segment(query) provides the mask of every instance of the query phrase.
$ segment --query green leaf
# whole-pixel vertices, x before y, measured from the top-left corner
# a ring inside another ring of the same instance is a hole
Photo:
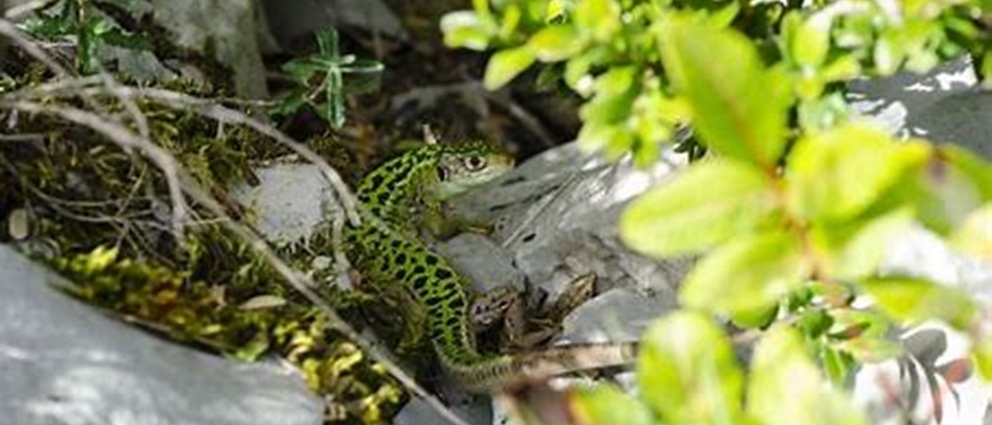
[[[737,236],[753,232],[761,223],[769,221],[768,216],[774,209],[774,193],[769,179],[758,170],[744,163],[723,158],[690,166],[685,172],[674,180],[644,194],[630,204],[620,218],[620,238],[633,249],[657,257],[663,257],[701,252]]]
[[[772,329],[764,336],[755,349],[747,393],[747,411],[760,422],[767,425],[849,425],[868,424],[861,410],[857,409],[843,393],[828,385],[819,370],[806,353],[802,336],[793,329],[783,326]]]
[[[331,29],[318,32],[316,36],[318,45],[318,49],[321,55],[333,60],[340,58],[339,45],[339,37],[337,32],[333,27]]]
[[[851,114],[849,107],[840,92],[820,97],[821,93],[817,92],[814,98],[807,100],[805,99],[800,102],[798,109],[798,116],[800,125],[805,134],[812,134],[831,129],[836,127],[840,124],[846,122]]]
[[[567,16],[574,8],[574,0],[548,0],[545,10],[545,22],[549,24],[562,24],[567,20]]]
[[[779,309],[778,304],[773,306],[747,311],[739,311],[734,314],[732,318],[733,324],[742,328],[751,329],[762,329],[772,324],[778,315]]]
[[[972,184],[980,203],[992,201],[992,163],[961,147],[951,144],[943,144],[939,146],[939,157],[947,162],[950,167],[957,172]]]
[[[900,43],[896,40],[891,31],[882,35],[876,42],[874,46],[873,57],[874,62],[877,72],[881,75],[889,75],[897,71],[904,58],[905,53]]]
[[[785,18],[783,22],[783,40],[787,42],[789,55],[793,62],[797,65],[814,69],[819,68],[827,58],[827,54],[830,50],[830,28],[833,23],[834,11],[822,11],[804,19],[799,11],[792,11]]]
[[[595,97],[589,102],[582,106],[579,112],[585,124],[578,140],[587,147],[599,148],[605,145],[603,135],[613,135],[623,132],[631,132],[624,126],[616,125],[628,121],[639,87],[634,78],[636,71],[634,67],[615,67],[596,78],[594,85]]]
[[[979,338],[975,341],[975,345],[972,352],[978,370],[982,377],[987,381],[992,380],[992,338],[987,337],[985,338]]]
[[[614,0],[579,0],[575,8],[575,25],[577,29],[591,35],[594,39],[602,41],[610,40],[621,27],[620,15],[621,11],[619,4]]]
[[[966,329],[976,318],[979,310],[969,295],[957,289],[921,279],[890,277],[864,280],[860,286],[874,299],[878,308],[885,313],[899,320],[907,322],[920,322],[932,319],[939,319],[958,329]]]
[[[713,322],[699,313],[681,311],[667,315],[652,324],[644,336],[637,368],[639,385],[642,390],[642,397],[660,418],[662,423],[685,424],[695,423],[700,424],[735,423],[741,412],[743,378],[731,345],[727,338]]]
[[[851,379],[853,374],[857,371],[859,366],[851,355],[845,352],[841,351],[829,346],[822,346],[820,357],[824,372],[834,385],[844,385]]]
[[[987,259],[992,258],[992,204],[987,204],[968,215],[960,228],[955,231],[950,240],[954,247],[965,252]]]
[[[785,134],[786,102],[776,94],[784,92],[777,86],[785,83],[778,78],[770,78],[760,61],[754,45],[744,36],[731,30],[713,28],[691,23],[681,19],[674,19],[662,31],[662,59],[676,89],[686,96],[693,112],[693,124],[707,146],[724,155],[758,164],[771,169],[785,148]],[[714,64],[734,64],[731,66],[714,66]]]
[[[555,62],[567,59],[574,55],[584,47],[585,43],[573,26],[558,25],[546,27],[536,33],[528,40],[527,45],[531,48],[538,59],[544,62]]]
[[[861,279],[875,274],[886,253],[887,249],[892,246],[893,238],[908,231],[914,224],[914,216],[911,208],[905,207],[868,220],[846,223],[842,226],[822,226],[812,229],[812,242],[817,251],[822,253],[822,267],[825,274],[839,280],[848,281]]]
[[[343,127],[346,118],[345,113],[346,109],[344,95],[343,76],[338,68],[330,68],[325,75],[325,88],[326,104],[322,107],[319,105],[313,105],[318,113],[318,115],[331,124],[332,128],[339,129]]]
[[[534,62],[535,58],[534,54],[528,46],[524,45],[519,47],[504,49],[499,51],[492,55],[487,65],[483,81],[485,87],[489,90],[494,90],[500,88],[529,67]]]
[[[920,219],[928,228],[944,236],[949,234],[966,220],[968,214],[992,200],[992,165],[963,148],[949,144],[940,144],[929,163],[916,174],[916,192],[907,192],[905,203],[911,203],[917,208]]]
[[[785,177],[787,184],[786,196],[788,208],[796,215],[806,220],[816,222],[842,222],[850,219],[868,209],[877,198],[900,178],[908,168],[922,165],[930,154],[929,146],[921,143],[907,143],[897,144],[881,131],[862,126],[850,125],[804,138],[797,144],[790,158]]]
[[[575,423],[598,424],[611,424],[650,425],[655,424],[651,411],[637,399],[612,386],[604,385],[599,385],[589,388],[580,388],[575,391],[574,397],[570,398],[573,416],[580,419]]]
[[[721,314],[747,313],[772,306],[791,291],[800,288],[810,273],[810,268],[794,236],[780,231],[742,236],[731,241],[701,260],[686,278],[680,292],[680,299],[683,305]]]
[[[902,345],[888,337],[895,331],[892,323],[880,314],[874,311],[866,311],[847,308],[831,309],[831,315],[834,321],[833,326],[830,331],[831,347],[849,354],[856,360],[860,362],[878,362],[894,358],[902,353]]]
[[[491,40],[498,30],[491,20],[482,19],[478,13],[470,11],[456,11],[443,15],[440,21],[440,28],[444,36],[445,45],[451,47],[460,47],[478,51],[482,51],[487,49]]]
[[[844,55],[837,58],[820,70],[820,75],[824,82],[831,82],[849,80],[858,76],[861,71],[861,66],[857,59],[851,55]]]
[[[803,332],[804,335],[810,338],[817,338],[828,331],[832,326],[834,322],[832,317],[824,309],[815,307],[806,310],[801,314],[796,322],[796,327]]]

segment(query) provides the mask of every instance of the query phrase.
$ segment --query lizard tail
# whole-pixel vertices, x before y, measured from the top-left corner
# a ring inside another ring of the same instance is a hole
[[[637,360],[638,342],[625,342],[623,343],[587,343],[556,346],[537,352],[493,357],[466,364],[441,360],[447,371],[469,391],[479,393],[490,392],[545,380],[554,376],[578,371],[633,364]]]

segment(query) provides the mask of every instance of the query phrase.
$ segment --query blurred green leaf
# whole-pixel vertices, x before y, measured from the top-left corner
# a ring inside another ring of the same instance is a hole
[[[575,27],[579,30],[590,34],[593,39],[604,41],[610,40],[621,27],[621,22],[620,18],[621,10],[620,6],[616,0],[579,0],[575,7]]]
[[[868,423],[862,412],[853,405],[843,393],[829,385],[806,353],[802,338],[795,330],[784,326],[778,326],[764,336],[755,349],[747,391],[747,411],[762,423],[768,425],[855,425]]]
[[[876,42],[873,53],[873,59],[877,72],[881,75],[889,75],[897,71],[904,58],[904,53],[902,44],[897,41],[891,31],[883,34]]]
[[[847,121],[851,113],[848,105],[841,94],[837,93],[813,99],[801,101],[798,107],[798,114],[800,126],[807,135],[813,134],[834,128]],[[820,92],[815,94],[820,97]]]
[[[497,29],[494,23],[489,20],[482,19],[475,11],[456,11],[445,14],[440,21],[440,28],[444,36],[444,44],[450,47],[460,47],[478,51],[482,51],[488,48],[491,40],[496,35]]]
[[[689,312],[674,312],[656,321],[648,330],[643,339],[637,368],[639,386],[650,391],[642,391],[642,397],[664,423],[683,424],[733,424],[740,417],[742,397],[743,375],[735,359],[733,348],[725,335],[713,322],[701,314]]]
[[[954,247],[964,252],[986,259],[992,258],[992,204],[985,204],[985,205],[969,214],[960,228],[955,231],[950,240]]]
[[[680,300],[683,305],[719,314],[747,313],[775,305],[780,299],[791,291],[801,287],[811,270],[795,236],[781,231],[771,231],[766,233],[743,235],[728,242],[712,253],[700,260],[686,278],[680,291]]]
[[[829,335],[832,348],[848,353],[859,362],[878,362],[894,358],[902,353],[902,345],[889,337],[895,326],[878,312],[839,308],[830,311],[834,323]]]
[[[740,311],[735,312],[731,318],[732,323],[742,328],[751,329],[762,329],[772,324],[777,317],[780,309],[778,305],[760,308],[752,310]]]
[[[853,379],[853,375],[858,369],[858,365],[853,357],[847,353],[829,346],[822,346],[820,355],[823,371],[835,386],[846,386]]]
[[[550,24],[563,24],[566,19],[568,14],[574,9],[574,4],[575,0],[548,0],[545,11],[545,21]]]
[[[951,144],[942,144],[937,148],[939,152],[938,156],[945,161],[954,170],[959,173],[973,185],[973,189],[977,195],[976,197],[980,203],[984,203],[992,201],[992,175],[989,171],[992,167],[992,163],[985,159],[961,147]]]
[[[790,158],[785,176],[787,184],[787,203],[792,212],[803,219],[815,222],[830,222],[848,220],[869,208],[880,195],[898,180],[908,168],[922,165],[930,153],[929,146],[919,143],[896,144],[887,134],[868,127],[850,125],[817,134],[799,141]]]
[[[958,329],[965,329],[973,323],[979,310],[969,295],[957,289],[937,284],[926,280],[910,278],[889,277],[864,280],[860,286],[875,300],[879,309],[892,317],[905,322],[920,322],[930,319],[939,319]]]
[[[576,424],[588,424],[592,425],[601,424],[648,425],[656,424],[652,414],[648,407],[637,399],[613,386],[603,385],[598,385],[593,387],[577,389],[571,399],[572,416],[576,419]]]
[[[555,62],[568,59],[583,48],[585,43],[573,26],[558,25],[544,28],[536,33],[528,40],[527,44],[533,51],[536,57],[543,62]]]
[[[832,326],[834,322],[832,317],[822,308],[809,308],[801,314],[796,322],[796,327],[802,331],[804,335],[810,338],[816,338],[827,332]]]
[[[687,97],[693,113],[693,124],[707,146],[724,155],[758,164],[770,169],[782,153],[785,146],[785,101],[777,96],[782,90],[775,86],[785,83],[776,78],[769,78],[751,41],[735,31],[704,26],[679,19],[673,19],[663,28],[661,41],[663,62],[674,86]],[[733,66],[714,66],[714,64],[733,64]]]
[[[718,159],[691,166],[676,179],[646,193],[635,200],[629,205],[620,220],[620,234],[623,241],[633,249],[657,257],[663,257],[701,252],[715,245],[755,231],[761,223],[771,221],[769,216],[775,209],[772,181],[759,170],[745,163],[724,159]]]
[[[490,90],[495,90],[505,85],[511,80],[531,66],[535,60],[534,54],[527,45],[501,50],[492,55],[487,65],[483,81],[485,87]]]
[[[992,380],[992,338],[987,337],[985,338],[976,338],[975,345],[972,350],[972,354],[974,358],[978,370],[982,377],[987,381]]]
[[[813,246],[821,253],[821,265],[824,273],[837,279],[845,281],[857,280],[874,274],[897,236],[906,232],[912,228],[914,221],[913,211],[907,206],[880,216],[861,221],[850,222],[843,225],[819,226],[811,230]]]
[[[834,12],[830,11],[821,11],[803,20],[798,11],[793,11],[786,17],[786,21],[795,26],[789,45],[789,51],[793,60],[800,66],[815,69],[819,67],[825,62],[830,46],[830,31],[832,24]]]

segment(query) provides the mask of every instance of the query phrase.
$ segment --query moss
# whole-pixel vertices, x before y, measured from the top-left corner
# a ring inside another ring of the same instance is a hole
[[[403,388],[382,369],[331,327],[324,316],[295,292],[245,244],[212,221],[209,214],[193,205],[195,222],[189,225],[182,241],[176,240],[171,227],[171,205],[165,180],[158,169],[138,154],[125,152],[92,130],[47,116],[19,114],[15,120],[10,111],[0,110],[0,122],[16,124],[7,134],[24,135],[24,139],[0,144],[0,219],[19,209],[28,210],[30,237],[17,241],[1,231],[0,242],[11,243],[69,277],[76,284],[67,290],[75,296],[175,340],[248,362],[274,352],[300,367],[309,386],[328,400],[327,422],[376,423],[389,419],[407,398]],[[137,103],[148,120],[152,140],[175,156],[200,184],[224,201],[228,185],[251,178],[251,163],[285,156],[289,150],[241,126],[222,125],[189,111],[179,111],[145,100]],[[334,307],[345,314],[362,308],[367,298],[321,286],[320,293]],[[311,252],[332,252],[325,236],[316,237],[317,250],[283,250],[288,264],[302,269],[312,263]],[[335,164],[355,164],[334,137],[328,136],[313,144]],[[0,92],[36,85],[49,77],[44,72],[28,73],[16,81],[6,81]],[[161,86],[208,98],[217,95],[182,82]],[[107,114],[118,114],[124,107],[113,99],[100,97],[99,101],[109,106]],[[75,100],[44,99],[47,104],[65,103],[80,107]],[[267,308],[242,308],[259,300],[269,300]],[[332,277],[325,271],[316,274],[319,281],[329,281]],[[245,214],[230,202],[233,215]]]

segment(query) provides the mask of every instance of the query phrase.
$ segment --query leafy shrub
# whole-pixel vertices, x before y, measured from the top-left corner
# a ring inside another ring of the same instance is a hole
[[[448,45],[493,52],[483,79],[488,88],[499,88],[536,65],[540,84],[560,83],[584,97],[579,144],[614,158],[630,152],[638,164],[651,164],[679,126],[687,123],[712,157],[693,163],[677,179],[634,200],[620,220],[620,236],[631,248],[657,258],[699,254],[701,260],[680,287],[681,310],[660,319],[646,334],[638,372],[642,395],[639,400],[602,388],[582,391],[577,407],[590,422],[609,421],[621,405],[643,423],[866,423],[865,417],[851,403],[840,384],[849,382],[859,363],[899,356],[901,347],[890,339],[893,332],[929,319],[938,319],[971,337],[972,359],[986,378],[992,377],[992,341],[980,324],[980,306],[965,292],[911,276],[882,274],[878,268],[885,248],[895,235],[920,225],[938,233],[965,253],[988,256],[992,181],[990,164],[960,148],[914,139],[903,141],[856,121],[842,97],[843,82],[856,77],[886,75],[903,69],[924,71],[942,60],[968,53],[981,57],[981,70],[992,68],[983,18],[989,10],[988,2],[879,2],[863,0],[801,2],[584,0],[523,1],[474,0],[472,10],[451,12],[441,22]],[[762,331],[746,379],[733,354],[730,338],[711,318],[727,318],[742,328]],[[859,296],[875,301],[869,308],[852,303]]]

